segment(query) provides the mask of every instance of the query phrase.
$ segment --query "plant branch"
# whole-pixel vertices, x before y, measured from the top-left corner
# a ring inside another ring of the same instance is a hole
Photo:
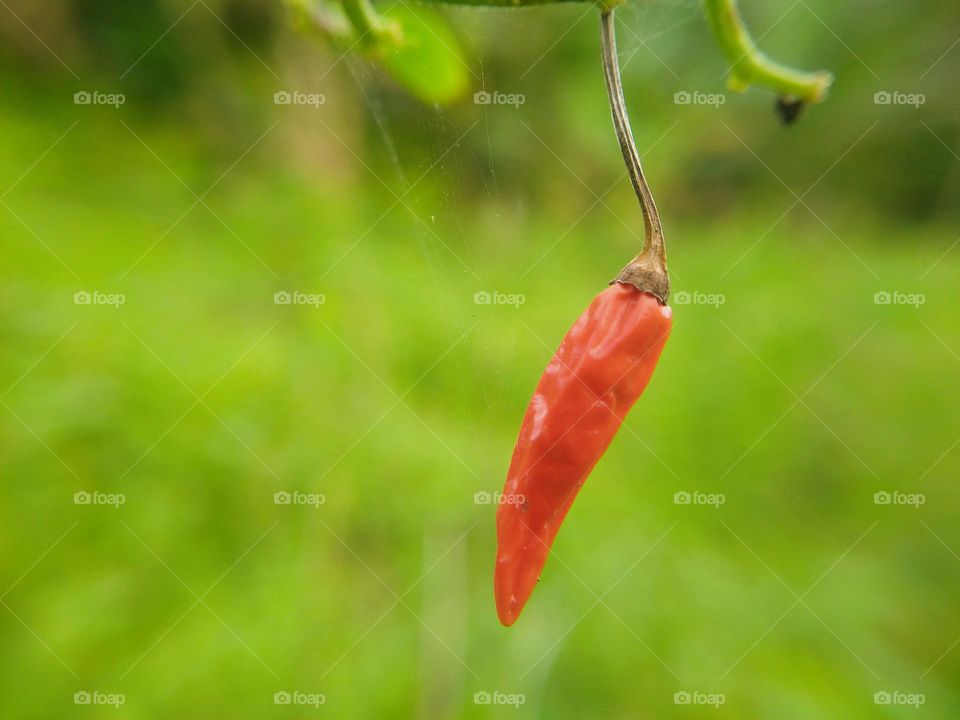
[[[589,0],[434,0],[444,4],[451,4],[463,6],[480,7],[517,8],[529,7],[559,3],[583,2]]]
[[[292,12],[292,21],[297,28],[304,32],[315,32],[321,35],[343,43],[349,43],[355,41],[355,33],[341,5],[334,2],[316,2],[312,0],[284,0]]]
[[[399,40],[399,28],[382,17],[374,8],[369,0],[341,0],[344,12],[364,45],[368,48],[376,48],[383,40]]]
[[[622,82],[617,55],[613,9],[604,9],[601,14],[601,37],[603,68],[614,127],[628,174],[640,204],[644,220],[645,242],[641,255],[653,254],[665,265],[665,251],[662,224],[650,187],[644,175],[631,128],[623,94]]]
[[[730,75],[728,84],[732,90],[742,91],[751,85],[763,86],[776,92],[782,96],[791,96],[803,101],[815,103],[823,100],[832,81],[832,75],[827,71],[807,72],[799,71],[774,62],[756,48],[756,44],[746,27],[739,12],[737,0],[704,0],[704,7],[710,25],[725,55],[731,63]]]
[[[626,168],[640,205],[644,222],[645,235],[644,244],[639,255],[626,265],[612,282],[632,285],[642,292],[652,294],[663,305],[667,304],[670,291],[670,281],[667,266],[662,224],[653,196],[642,169],[639,156],[633,136],[625,103],[616,46],[614,12],[612,7],[604,6],[601,12],[601,39],[603,68],[614,127]]]

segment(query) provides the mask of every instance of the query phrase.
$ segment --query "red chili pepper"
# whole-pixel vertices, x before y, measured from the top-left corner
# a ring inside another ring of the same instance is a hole
[[[653,198],[642,172],[625,109],[614,42],[612,11],[601,12],[604,67],[614,124],[626,164],[643,211],[646,235],[645,248],[591,304],[568,332],[539,381],[523,420],[497,514],[498,549],[494,578],[497,611],[501,623],[509,626],[516,620],[534,588],[560,526],[584,482],[609,445],[628,412],[648,384],[671,329],[672,313],[666,303],[669,287],[662,228]]]
[[[497,514],[498,549],[494,581],[498,615],[504,626],[513,624],[535,586],[559,527],[588,474],[604,453],[627,414],[647,385],[671,329],[671,310],[652,295],[642,292],[632,285],[616,283],[599,294],[566,335],[539,382],[525,414]]]

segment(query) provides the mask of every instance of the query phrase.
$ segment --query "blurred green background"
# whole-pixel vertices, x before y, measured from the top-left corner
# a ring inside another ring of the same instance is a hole
[[[6,2],[0,10],[0,694],[3,717],[669,718],[956,717],[960,714],[960,578],[958,226],[958,7],[950,4],[745,2],[744,13],[764,49],[781,61],[837,74],[830,97],[787,129],[776,121],[769,92],[725,93],[725,65],[693,0],[631,0],[617,29],[633,127],[665,221],[675,293],[675,328],[650,387],[584,488],[523,617],[509,630],[498,626],[493,604],[494,507],[474,495],[500,490],[523,411],[540,372],[573,319],[638,248],[642,224],[612,133],[600,68],[596,11],[579,4],[510,11],[445,8],[469,64],[470,95],[445,109],[420,103],[364,59],[293,30],[280,2],[172,1]],[[479,89],[525,96],[522,106],[474,104]],[[123,93],[121,106],[74,104],[75,92]],[[675,104],[676,92],[724,93],[718,105]],[[722,493],[721,506],[676,504],[681,492]],[[316,106],[274,104],[279,91],[324,95]],[[922,105],[876,104],[876,92],[922,94]],[[475,304],[481,292],[522,295],[522,305]],[[275,304],[276,292],[302,293],[315,304]],[[294,493],[313,504],[277,504],[275,493]],[[123,505],[97,504],[120,492]]]

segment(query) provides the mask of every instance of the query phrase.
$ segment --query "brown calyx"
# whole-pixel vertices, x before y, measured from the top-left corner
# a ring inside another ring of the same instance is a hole
[[[619,283],[632,285],[642,292],[650,294],[657,298],[662,305],[667,305],[670,291],[670,281],[665,260],[653,252],[645,252],[635,258],[622,269],[618,275],[610,284]]]

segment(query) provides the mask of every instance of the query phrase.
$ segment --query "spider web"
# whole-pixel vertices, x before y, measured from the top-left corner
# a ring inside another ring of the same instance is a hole
[[[501,206],[511,199],[502,196],[498,173],[500,162],[485,107],[475,114],[476,125],[471,132],[483,139],[483,143],[458,141],[471,122],[462,112],[441,107],[394,102],[398,91],[380,70],[363,58],[347,57],[346,64],[375,131],[377,146],[365,149],[383,159],[391,177],[380,177],[399,196],[405,196],[415,184],[435,186],[442,200],[425,208],[415,193],[406,197],[412,216],[405,221],[411,238],[417,243],[424,265],[423,282],[430,282],[444,323],[447,343],[453,343],[476,323],[476,315],[462,298],[480,289],[487,289],[483,278],[472,272],[471,260],[480,249],[469,247],[470,233],[466,232],[464,215],[464,177],[479,182],[492,207]],[[556,23],[560,33],[569,30],[555,45],[529,49],[532,56],[556,51],[564,42],[583,43],[583,34],[596,35],[597,12],[579,4],[548,6],[520,11],[451,8],[451,22],[474,47],[473,53],[482,57],[469,60],[475,88],[487,87],[488,74],[484,66],[485,40],[505,23],[521,29],[548,12],[564,16],[572,26]],[[626,28],[618,33],[622,57],[643,56],[656,42],[700,16],[699,0],[636,0],[616,10]],[[478,353],[453,353],[449,361],[456,364],[459,381],[457,393],[472,422],[478,422],[466,385],[466,379],[479,388],[487,411],[495,404],[482,380],[489,369],[479,367]],[[401,122],[408,132],[411,124],[417,126],[432,158],[415,169],[394,127]],[[486,460],[480,451],[475,455],[486,477]],[[599,50],[588,58],[593,64],[599,64]],[[524,119],[522,107],[517,110],[517,122]],[[497,78],[498,82],[509,83],[509,78]],[[602,82],[598,68],[597,83]]]

